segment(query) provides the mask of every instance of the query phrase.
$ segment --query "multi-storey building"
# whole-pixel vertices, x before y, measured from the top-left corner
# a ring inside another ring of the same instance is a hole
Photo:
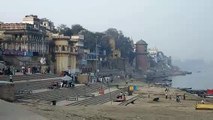
[[[20,23],[0,23],[0,44],[1,50],[3,57],[4,60],[15,66],[18,66],[29,65],[33,63],[38,66],[40,64],[38,59],[43,56],[48,55],[50,50],[49,50],[51,41],[50,37],[47,33],[47,31],[46,27],[42,26],[41,27],[41,22],[39,18],[35,15],[28,15],[24,17],[22,22]],[[31,57],[37,57],[35,58],[31,59],[33,58]]]
[[[40,18],[40,26],[47,28],[46,29],[46,30],[51,31],[53,31],[55,28],[54,23],[46,18],[42,18],[41,20]]]
[[[40,27],[40,19],[36,16],[38,15],[27,15],[23,18],[22,23],[25,23],[33,25],[34,28],[39,29]]]
[[[10,56],[8,55],[21,56],[37,56],[43,54],[47,54],[49,46],[48,45],[48,41],[46,40],[46,36],[44,32],[39,30],[35,28],[34,27],[33,25],[25,23],[6,23],[4,24],[0,24],[0,36],[1,40],[0,42],[1,48],[3,52],[3,55]]]
[[[32,67],[37,67],[41,68],[41,72],[44,73],[48,68],[52,72],[56,73],[60,73],[67,70],[72,73],[79,72],[82,64],[83,58],[83,49],[82,49],[84,45],[82,41],[85,37],[81,35],[71,36],[65,36],[57,34],[53,34],[54,28],[54,23],[49,20],[45,18],[40,19],[35,15],[26,15],[21,23],[0,23],[0,52],[2,53],[4,61],[8,62],[12,65],[20,68],[21,66]]]

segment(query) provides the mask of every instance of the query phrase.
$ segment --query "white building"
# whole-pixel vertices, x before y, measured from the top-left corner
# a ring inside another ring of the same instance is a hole
[[[34,29],[35,28],[39,29],[40,27],[40,19],[36,16],[38,15],[27,15],[23,18],[22,23],[26,23],[34,25]]]
[[[159,52],[157,48],[149,48],[148,51],[149,54],[156,63],[157,63],[158,59],[157,56],[158,52]]]

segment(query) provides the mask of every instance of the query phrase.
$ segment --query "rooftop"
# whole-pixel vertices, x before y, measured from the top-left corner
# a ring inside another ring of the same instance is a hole
[[[143,40],[142,39],[137,42],[135,43],[138,44],[147,45],[147,43]]]

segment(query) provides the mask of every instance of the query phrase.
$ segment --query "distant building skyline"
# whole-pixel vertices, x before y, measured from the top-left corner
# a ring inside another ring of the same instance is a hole
[[[62,0],[58,1],[46,0],[45,1],[39,0],[35,1],[27,0],[18,1],[8,0],[6,1],[1,1],[0,16],[0,21],[5,22],[18,22],[22,21],[23,16],[31,14],[38,15],[39,18],[47,18],[53,22],[57,26],[60,24],[65,24],[68,26],[75,24],[79,24],[90,31],[97,32],[102,32],[110,28],[115,28],[122,31],[127,36],[132,38],[136,42],[141,39],[145,40],[149,44],[149,48],[157,47],[161,51],[175,59],[201,59],[209,61],[213,59],[211,52],[213,50],[212,43],[213,35],[212,37],[213,19],[212,15],[213,7],[213,0],[207,0],[203,1],[197,0],[164,0],[160,1],[156,0],[137,0],[133,1],[123,0],[100,0],[102,1],[97,0],[87,1],[81,0],[77,1],[71,0]]]

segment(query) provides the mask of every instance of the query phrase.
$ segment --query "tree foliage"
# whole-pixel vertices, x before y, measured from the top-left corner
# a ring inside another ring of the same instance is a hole
[[[71,30],[73,35],[78,35],[80,31],[85,30],[81,25],[77,24],[73,25],[72,24],[72,29]]]
[[[106,56],[109,56],[112,52],[111,45],[110,47],[109,41],[110,37],[106,35],[102,36],[102,38],[100,40],[100,49],[102,52],[103,54],[105,50],[106,53]]]
[[[72,28],[67,27],[67,26],[68,25],[62,24],[58,26],[57,29],[59,33],[65,35],[65,36],[78,35],[79,32],[83,30],[85,30],[82,26],[78,24],[74,25],[72,25]]]
[[[130,38],[123,35],[122,31],[118,31],[118,30],[114,28],[109,28],[111,29],[108,29],[105,33],[109,36],[115,40],[116,48],[117,50],[118,48],[121,52],[121,57],[124,58],[129,58],[132,62],[134,58],[134,47],[133,40],[130,39]]]
[[[80,25],[79,24],[73,25],[72,24],[72,28],[70,28],[63,24],[61,24],[57,29],[59,33],[68,36],[82,34],[80,35],[84,35],[84,46],[86,49],[90,49],[90,51],[95,52],[96,50],[96,45],[97,45],[100,52],[101,53],[103,54],[105,50],[107,56],[108,56],[112,53],[112,49],[109,43],[110,38],[115,40],[116,49],[120,50],[121,52],[121,56],[122,58],[126,58],[128,59],[130,63],[132,63],[135,55],[134,52],[134,48],[133,39],[132,41],[129,37],[123,36],[125,35],[121,32],[123,31],[118,31],[118,30],[114,28],[110,28],[108,29],[104,32],[97,32],[95,33],[85,29]]]
[[[82,31],[78,34],[84,35],[84,39],[83,43],[84,41],[84,47],[87,49],[91,49],[89,50],[95,52],[96,48],[95,50],[96,46],[96,37],[94,33],[87,30],[84,30]]]
[[[64,24],[62,24],[58,26],[57,29],[60,35],[61,34],[62,34],[66,36],[70,36],[73,35],[71,28],[68,27]]]

